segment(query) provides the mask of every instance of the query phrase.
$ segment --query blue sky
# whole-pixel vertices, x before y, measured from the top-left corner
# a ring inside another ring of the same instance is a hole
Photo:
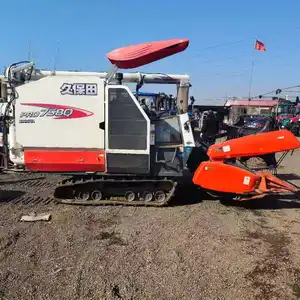
[[[53,69],[55,56],[57,61],[57,69],[63,70],[78,69],[89,71],[106,71],[109,67],[109,63],[105,57],[105,53],[122,46],[149,41],[177,38],[189,38],[190,47],[184,52],[140,68],[140,71],[190,74],[193,86],[191,93],[203,103],[209,99],[220,99],[226,96],[248,96],[252,61],[255,61],[253,79],[252,96],[279,88],[300,84],[300,1],[296,0],[285,1],[257,0],[248,1],[234,0],[212,0],[208,1],[192,0],[188,1],[170,0],[153,0],[149,1],[125,0],[108,1],[104,0],[33,0],[23,1],[15,0],[13,6],[18,9],[12,9],[12,5],[8,1],[1,3],[2,18],[2,41],[0,51],[0,57],[2,66],[21,60],[28,59],[28,51],[30,40],[32,44],[31,55],[39,68]],[[268,52],[254,51],[254,43],[256,38],[265,43]],[[145,90],[158,89],[162,91],[161,87],[149,87]]]

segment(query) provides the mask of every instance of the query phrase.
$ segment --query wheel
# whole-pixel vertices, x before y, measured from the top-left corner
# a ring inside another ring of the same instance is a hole
[[[102,195],[101,191],[97,190],[94,190],[91,195],[92,200],[100,200],[102,199]]]
[[[147,191],[143,193],[143,197],[141,197],[145,200],[143,201],[149,202],[153,200],[153,194],[151,192],[147,192]]]
[[[85,201],[89,200],[90,196],[90,193],[86,191],[79,191],[76,196],[76,200]]]
[[[132,191],[127,191],[125,194],[125,199],[130,202],[134,201],[136,197],[134,192]]]
[[[155,200],[159,203],[160,203],[164,202],[166,198],[166,194],[162,191],[157,191],[154,196]]]

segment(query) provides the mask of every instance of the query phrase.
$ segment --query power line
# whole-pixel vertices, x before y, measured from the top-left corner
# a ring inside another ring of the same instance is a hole
[[[217,49],[226,46],[239,43],[247,42],[247,45],[249,42],[249,49],[253,49],[253,47],[250,48],[250,38],[248,39],[243,39],[230,42],[226,42],[210,46],[205,47],[201,49],[195,50],[196,53],[192,55],[189,55],[189,58],[194,59],[198,57],[199,57],[200,52],[198,51],[203,52],[206,50]],[[243,54],[224,58],[215,60],[216,59],[211,59],[200,62],[198,63],[204,64],[209,63],[213,63],[217,61],[233,60],[242,57],[251,56],[255,53],[251,53],[249,54]],[[279,37],[277,37],[270,38],[272,39],[266,38],[262,40],[266,43],[268,43],[271,41],[277,41]],[[295,34],[292,34],[294,35],[284,37],[284,41],[291,39],[295,39]],[[279,32],[275,33],[271,33],[274,35],[284,35],[287,33],[285,32]],[[252,36],[251,39],[252,39],[251,43],[252,45],[254,39],[255,41],[257,37]],[[300,26],[298,29],[298,27],[293,30],[300,31]],[[294,45],[293,47],[294,49],[296,47],[300,45]],[[273,49],[278,49],[278,45],[277,47]],[[291,54],[287,54],[285,55],[289,55]]]
[[[206,76],[199,77],[196,79],[202,79],[200,80],[206,79],[210,79],[212,77],[218,76],[235,77],[242,77],[246,75],[250,70],[248,69],[244,69],[246,70],[243,70],[239,72],[220,73],[210,74],[204,75]]]
[[[253,59],[257,65],[258,67],[267,63],[270,63],[270,58],[273,62],[276,58],[276,61],[280,59],[282,61],[283,61],[283,57],[289,56],[288,57],[295,55],[300,55],[300,52],[298,51],[292,51],[294,52],[282,53],[280,55],[272,56],[268,56],[263,59]],[[227,67],[228,65],[229,64],[224,64],[214,65],[214,62],[230,60],[234,60],[242,57],[246,57],[250,55],[247,54],[242,54],[240,55],[227,57],[222,59],[214,60],[208,60],[199,62],[200,64],[204,64],[209,63],[215,67]],[[294,65],[291,63],[287,63],[289,64],[284,63],[283,66],[281,63],[281,67],[285,67],[287,66]],[[300,45],[295,45],[298,46],[293,48],[298,49],[300,48]],[[226,72],[225,76],[227,74]]]
[[[247,40],[243,39],[241,40],[239,40],[230,42],[226,42],[210,46],[208,46],[194,51],[198,52],[202,52],[208,50],[219,48],[230,45],[235,44],[241,43]]]
[[[246,54],[241,54],[233,56],[229,56],[224,58],[216,59],[212,59],[201,61],[199,61],[199,63],[204,64],[209,63],[220,62],[218,61],[232,60],[243,57],[252,56],[253,56],[253,53],[244,53]],[[279,55],[275,56],[276,57],[280,57],[288,55],[300,54],[297,50],[296,52],[282,53],[282,51]],[[293,46],[294,49],[298,49],[300,48],[300,44],[299,46],[298,44]],[[273,60],[274,56],[268,56],[265,58],[272,58]],[[272,55],[275,52],[271,52]],[[193,56],[192,58],[194,58]],[[257,59],[256,60],[257,62]]]
[[[257,40],[257,36],[250,36],[246,39],[244,38],[239,40],[231,41],[226,42],[213,45],[212,45],[198,49],[193,50],[196,52],[200,52],[208,50],[215,49],[234,44],[240,44],[238,43],[248,42],[250,45],[250,40],[252,45],[256,38]],[[272,32],[273,37],[274,35],[285,35],[285,39],[294,39],[295,37],[295,35],[286,36],[286,31],[279,31],[275,32]],[[262,38],[263,41],[269,41],[267,42],[273,41],[278,39],[275,37],[274,37],[270,39],[268,38]],[[294,28],[295,31],[300,31],[300,27],[295,27],[297,28]]]
[[[243,55],[232,56],[221,59],[213,60],[214,59],[203,61],[204,62],[199,62],[202,64],[214,62],[228,60],[232,60],[237,58],[242,57],[248,56],[248,54],[241,54]]]
[[[269,95],[276,93],[278,89],[262,94],[260,94],[256,96],[251,98],[252,99],[257,98],[261,96],[263,97]],[[288,89],[299,88],[300,88],[300,85],[296,85],[292,86],[284,88],[280,88],[281,92],[282,94],[282,92],[286,92]]]

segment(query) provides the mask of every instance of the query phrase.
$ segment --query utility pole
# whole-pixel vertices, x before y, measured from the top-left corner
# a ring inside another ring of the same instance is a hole
[[[252,85],[253,77],[254,65],[255,63],[253,59],[252,63],[251,74],[250,78],[249,91],[248,98],[249,102],[251,98],[251,93]]]

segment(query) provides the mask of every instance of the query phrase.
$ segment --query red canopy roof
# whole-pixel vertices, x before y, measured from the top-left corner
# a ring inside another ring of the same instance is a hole
[[[187,48],[189,44],[189,40],[185,39],[174,39],[170,40],[151,42],[129,46],[117,49],[112,51],[106,55],[112,64],[115,64],[118,68],[125,69],[135,68],[161,59],[183,51]]]

